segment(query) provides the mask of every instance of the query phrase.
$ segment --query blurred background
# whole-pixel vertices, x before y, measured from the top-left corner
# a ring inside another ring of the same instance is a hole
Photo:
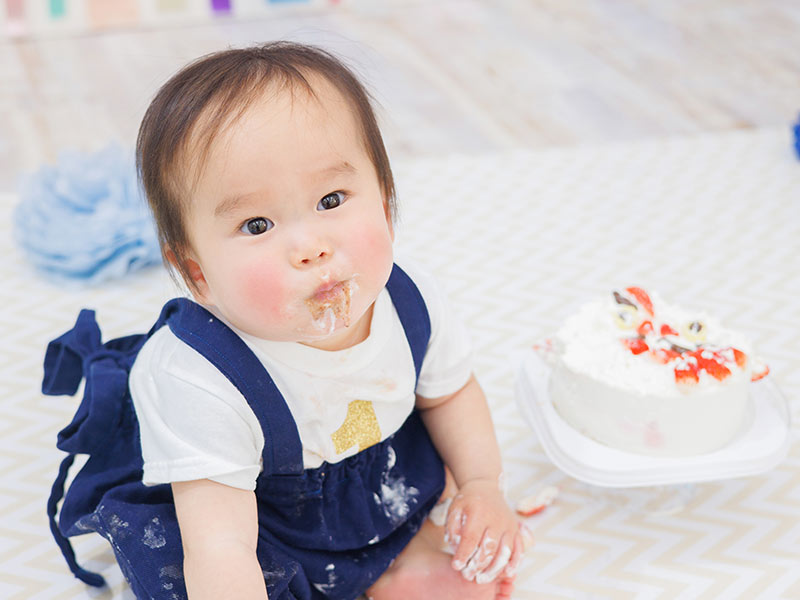
[[[800,3],[795,0],[107,0],[1,0],[0,11],[0,191],[13,191],[20,173],[55,160],[62,149],[95,150],[113,140],[132,147],[140,118],[157,87],[188,60],[218,49],[284,37],[319,44],[342,56],[363,76],[381,106],[382,125],[390,156],[395,159],[525,148],[538,148],[765,127],[788,127],[800,110]]]

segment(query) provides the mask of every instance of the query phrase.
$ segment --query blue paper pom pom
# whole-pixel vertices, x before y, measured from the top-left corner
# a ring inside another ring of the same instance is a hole
[[[56,278],[98,283],[162,261],[154,223],[139,185],[132,156],[113,143],[97,153],[89,154],[75,151],[62,153],[56,166],[44,166],[23,180],[20,187],[20,202],[14,211],[14,230],[17,243],[37,268]]]

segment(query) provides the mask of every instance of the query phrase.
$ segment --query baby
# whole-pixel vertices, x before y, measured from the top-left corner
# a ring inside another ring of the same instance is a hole
[[[146,342],[131,371],[130,388],[140,426],[145,484],[171,483],[184,557],[183,572],[189,598],[351,599],[363,594],[373,599],[507,599],[524,549],[519,525],[501,493],[501,461],[485,397],[471,372],[465,334],[428,274],[393,262],[395,195],[390,166],[368,97],[354,75],[329,53],[303,45],[281,42],[208,55],[184,68],[161,88],[144,117],[137,145],[138,166],[158,227],[163,254],[189,288],[196,302],[207,310],[208,329],[181,337],[170,327],[162,327]],[[193,347],[195,338],[207,348],[204,357]],[[440,522],[428,517],[431,511],[444,515]]]

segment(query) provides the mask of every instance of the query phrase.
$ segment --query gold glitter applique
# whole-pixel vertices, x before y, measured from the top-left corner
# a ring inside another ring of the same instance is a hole
[[[343,453],[354,445],[358,444],[359,452],[381,441],[381,430],[371,401],[355,400],[349,403],[346,417],[343,424],[331,436],[337,454]]]

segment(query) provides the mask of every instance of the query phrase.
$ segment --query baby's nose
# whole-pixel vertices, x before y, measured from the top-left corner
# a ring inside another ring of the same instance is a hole
[[[333,254],[332,246],[326,241],[321,238],[313,237],[309,237],[301,241],[295,249],[293,258],[293,262],[299,267],[304,267],[317,265],[328,260]]]
[[[328,257],[330,253],[326,250],[320,250],[315,256],[313,255],[300,259],[299,263],[303,265],[309,265],[323,261]]]

